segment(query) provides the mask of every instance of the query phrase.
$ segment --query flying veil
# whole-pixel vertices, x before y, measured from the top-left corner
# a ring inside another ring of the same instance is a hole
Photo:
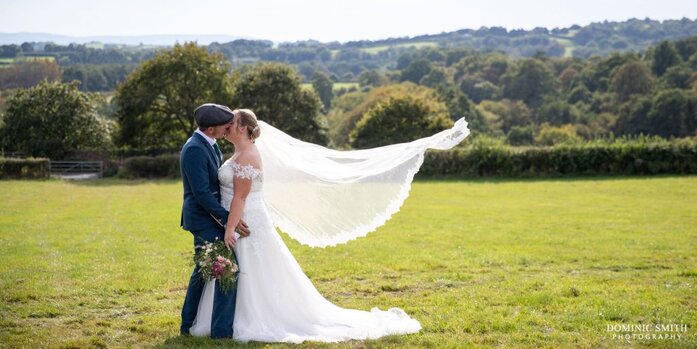
[[[450,149],[459,143],[470,134],[465,118],[460,118],[451,128],[428,137],[409,142],[362,150],[338,151],[296,139],[260,120],[261,136],[256,142],[262,158],[264,175],[264,196],[271,218],[276,226],[301,243],[314,247],[333,246],[365,235],[383,225],[393,214],[397,212],[408,196],[412,180],[422,164],[426,149]]]

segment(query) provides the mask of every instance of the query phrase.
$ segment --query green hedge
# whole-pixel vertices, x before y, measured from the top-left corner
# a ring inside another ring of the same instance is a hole
[[[125,178],[180,178],[179,155],[163,155],[154,157],[144,156],[131,157],[124,160],[123,164],[118,173],[118,176]]]
[[[638,142],[621,142],[609,144],[586,144],[545,147],[518,148],[499,146],[460,148],[447,151],[428,152],[419,174],[424,177],[442,176],[461,177],[540,177],[563,176],[604,175],[644,175],[667,174],[697,174],[697,141],[682,141],[650,143],[637,141]]]
[[[636,140],[621,140],[571,144],[548,147],[513,147],[490,141],[474,141],[463,147],[445,151],[429,151],[418,174],[420,178],[439,177],[474,178],[479,177],[539,177],[607,175],[697,174],[697,139],[690,139],[671,141],[643,138]],[[125,159],[118,173],[121,178],[180,178],[178,155],[163,155],[155,157],[139,156]]]
[[[30,158],[26,159],[14,158],[0,158],[0,179],[15,178],[25,178],[29,179],[46,178],[50,178],[49,164],[49,160],[44,158]]]

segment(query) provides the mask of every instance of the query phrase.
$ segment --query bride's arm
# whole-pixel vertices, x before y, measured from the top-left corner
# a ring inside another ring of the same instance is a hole
[[[234,247],[236,241],[235,234],[235,227],[237,227],[242,218],[246,199],[251,190],[254,178],[254,176],[243,170],[240,173],[236,170],[233,176],[233,183],[234,193],[229,212],[224,239],[226,245],[230,248]],[[252,158],[251,161],[244,161],[247,159],[238,158],[240,168],[251,166],[254,169],[260,168],[257,159]]]
[[[229,211],[224,240],[228,248],[233,248],[236,241],[234,234],[235,230],[241,219],[246,199],[251,189],[252,183],[252,179],[248,179],[235,176],[233,178],[234,194]]]

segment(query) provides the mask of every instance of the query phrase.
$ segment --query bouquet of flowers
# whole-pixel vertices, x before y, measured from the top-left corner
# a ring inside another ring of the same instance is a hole
[[[194,259],[203,280],[208,281],[217,279],[223,292],[226,293],[230,290],[235,288],[239,269],[236,260],[234,253],[226,246],[222,240],[216,240],[214,243],[206,242],[205,244],[198,246]]]

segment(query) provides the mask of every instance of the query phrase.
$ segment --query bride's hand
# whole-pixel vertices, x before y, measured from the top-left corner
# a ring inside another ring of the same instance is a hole
[[[224,242],[226,246],[230,249],[233,249],[236,243],[236,239],[235,236],[234,231],[226,231],[224,238]]]

